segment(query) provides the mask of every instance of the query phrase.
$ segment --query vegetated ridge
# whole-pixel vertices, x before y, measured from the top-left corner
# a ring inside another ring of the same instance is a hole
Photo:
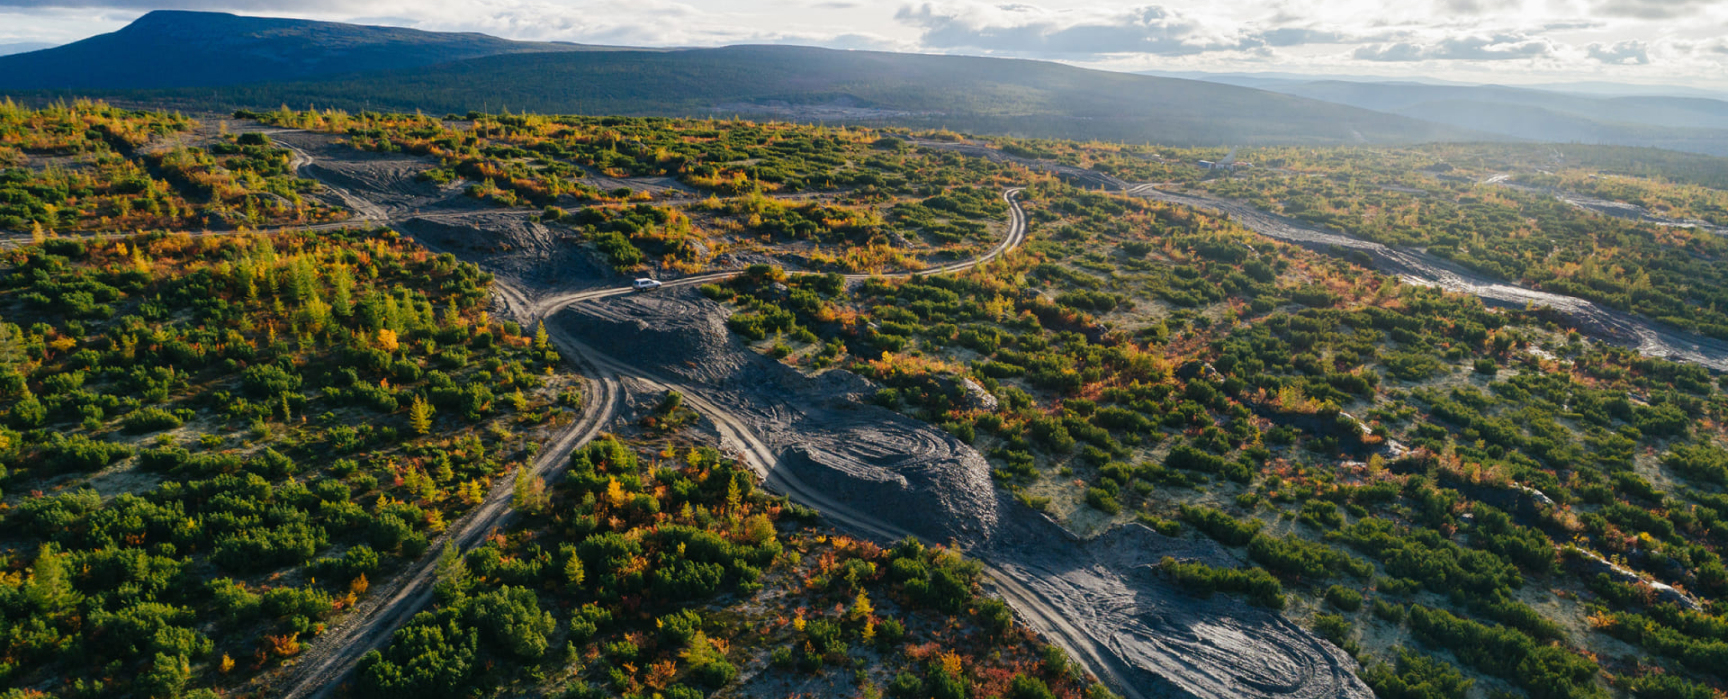
[[[1369,83],[1338,81],[1265,84],[1268,90],[1428,120],[1461,128],[1522,139],[1657,147],[1719,155],[1728,154],[1728,102],[1708,98],[1646,96],[1600,97],[1500,86],[1448,86],[1399,83]]]
[[[348,73],[408,68],[499,54],[582,50],[586,47],[570,44],[511,41],[477,33],[441,33],[394,27],[370,26],[293,19],[250,17],[208,12],[156,11],[147,14],[121,30],[53,48],[0,57],[0,89],[19,90],[142,89],[226,85],[249,82],[294,80]]]
[[[159,11],[114,34],[0,62],[0,90],[103,90],[101,97],[192,110],[304,106],[460,113],[505,107],[518,112],[649,115],[737,115],[812,121],[894,124],[1052,137],[1183,144],[1409,142],[1483,137],[1430,122],[1246,88],[1195,81],[1096,71],[1037,61],[833,50],[788,46],[746,46],[668,51],[577,51],[575,46],[510,42],[477,35],[445,35],[401,29]],[[209,38],[223,33],[259,37],[249,41]],[[117,89],[149,90],[118,96]]]

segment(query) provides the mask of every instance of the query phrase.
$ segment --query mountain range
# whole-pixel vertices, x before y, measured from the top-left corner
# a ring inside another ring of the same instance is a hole
[[[41,50],[54,47],[54,44],[35,42],[21,42],[19,43],[8,43],[0,44],[0,56],[4,56]]]
[[[1160,76],[1091,70],[1043,61],[824,49],[783,45],[682,49],[640,49],[508,40],[482,35],[185,11],[157,11],[114,33],[44,50],[0,56],[0,91],[29,102],[81,95],[198,112],[282,106],[460,113],[476,110],[638,115],[740,116],[946,128],[983,133],[1189,145],[1402,143],[1442,140],[1529,140],[1642,145],[1728,156],[1728,102],[1704,97],[1622,96],[1479,85],[1311,79],[1289,74]]]
[[[1453,83],[1441,81],[1392,81],[1356,77],[1339,79],[1285,74],[1224,74],[1184,73],[1188,78],[1261,89],[1432,121],[1474,131],[1527,140],[1648,146],[1728,156],[1728,103],[1719,94],[1693,88],[1589,83],[1560,84],[1541,88]]]
[[[576,44],[518,42],[475,33],[439,33],[402,28],[245,16],[210,12],[152,11],[120,30],[65,45],[0,57],[0,90],[110,90],[213,86],[243,83],[306,79],[347,73],[416,67],[508,53],[572,51],[587,48]]]

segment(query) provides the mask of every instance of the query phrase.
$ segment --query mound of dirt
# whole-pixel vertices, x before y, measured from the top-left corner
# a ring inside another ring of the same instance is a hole
[[[337,141],[337,136],[296,131],[267,130],[272,138],[309,156],[313,160],[303,173],[329,185],[363,194],[368,201],[391,210],[403,211],[418,208],[482,208],[484,204],[462,196],[461,187],[441,187],[433,182],[419,180],[419,175],[434,168],[434,161],[411,155],[359,151]]]
[[[478,263],[513,286],[538,292],[588,288],[603,284],[614,273],[596,262],[593,256],[582,248],[574,233],[535,221],[526,212],[487,209],[478,211],[429,213],[396,221],[393,227],[435,250],[452,252],[467,260]]]
[[[830,371],[819,377],[806,377],[750,350],[724,327],[725,310],[690,291],[635,295],[573,307],[554,319],[558,326],[599,351],[651,373],[692,387],[766,440],[780,455],[779,465],[798,480],[904,531],[932,541],[980,542],[991,536],[999,507],[984,458],[952,436],[894,412],[856,402],[857,397],[869,390],[867,381],[846,372]]]
[[[809,377],[753,352],[725,329],[725,309],[689,291],[666,291],[572,306],[553,320],[557,330],[578,337],[592,350],[706,401],[722,414],[715,417],[761,436],[775,461],[768,483],[823,511],[836,525],[879,541],[911,534],[927,541],[957,544],[986,565],[997,588],[1027,622],[1101,671],[1132,698],[1161,696],[1245,699],[1344,697],[1365,699],[1372,694],[1354,675],[1355,663],[1342,651],[1273,613],[1222,595],[1203,600],[1171,587],[1155,570],[1164,555],[1233,567],[1241,564],[1213,542],[1168,538],[1139,525],[1115,529],[1091,541],[1080,541],[1045,516],[1016,503],[993,487],[984,457],[939,428],[857,400],[873,390],[868,381],[840,371]]]

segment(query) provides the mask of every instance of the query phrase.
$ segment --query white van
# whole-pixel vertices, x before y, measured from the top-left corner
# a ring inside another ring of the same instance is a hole
[[[632,288],[636,291],[648,291],[656,289],[662,286],[661,282],[657,280],[649,278],[640,278],[633,281]]]

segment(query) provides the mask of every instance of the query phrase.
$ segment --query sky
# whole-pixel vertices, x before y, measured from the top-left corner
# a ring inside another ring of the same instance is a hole
[[[189,0],[0,0],[0,42],[66,42],[118,29],[151,9],[205,10],[401,26],[438,31],[477,31],[507,38],[648,46],[712,46],[743,43],[784,43],[843,48],[1035,58],[1109,70],[1139,71],[1280,72],[1507,83],[1602,81],[1728,89],[1728,0],[1269,0],[1164,0],[1155,4],[1132,0],[993,2],[978,0]]]

